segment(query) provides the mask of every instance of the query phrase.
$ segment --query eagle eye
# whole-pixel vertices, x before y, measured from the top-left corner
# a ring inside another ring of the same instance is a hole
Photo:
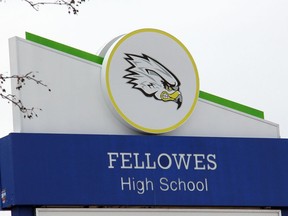
[[[170,91],[172,90],[171,84],[170,86],[169,83],[165,83],[167,82],[163,83],[165,90]]]
[[[172,90],[176,91],[179,90],[179,87],[175,85],[172,85],[166,82],[167,83],[163,83],[165,90],[170,91],[174,91]]]

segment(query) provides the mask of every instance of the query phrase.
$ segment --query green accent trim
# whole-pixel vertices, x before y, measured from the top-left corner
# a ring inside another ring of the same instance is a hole
[[[101,65],[103,62],[103,58],[99,56],[80,50],[63,44],[44,38],[33,34],[28,32],[26,32],[26,40],[27,40],[40,44],[59,51],[78,57],[84,59]]]
[[[217,96],[211,94],[206,92],[200,91],[199,94],[199,98],[201,98],[226,107],[242,112],[259,118],[264,119],[264,112],[247,106],[231,101]]]
[[[28,32],[26,32],[26,40],[28,40],[48,47],[68,54],[99,64],[102,65],[104,58],[72,47],[53,41],[33,34]],[[200,91],[199,92],[199,98],[227,107],[247,114],[263,119],[264,119],[264,112],[232,101],[216,96],[206,92]]]

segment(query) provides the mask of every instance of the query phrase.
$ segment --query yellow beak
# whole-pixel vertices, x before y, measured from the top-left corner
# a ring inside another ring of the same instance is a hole
[[[166,91],[163,91],[160,96],[160,98],[164,101],[174,101],[181,93],[178,91],[176,91],[170,94]]]

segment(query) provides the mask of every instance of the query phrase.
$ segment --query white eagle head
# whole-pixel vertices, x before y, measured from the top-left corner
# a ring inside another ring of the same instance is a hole
[[[140,90],[145,96],[149,97],[153,97],[158,100],[165,102],[173,101],[178,104],[177,109],[181,108],[182,102],[182,96],[180,90],[180,82],[174,74],[161,63],[145,54],[140,55],[130,54],[125,53],[126,57],[124,59],[132,65],[124,71],[128,71],[128,74],[122,77],[130,80],[127,83],[134,85],[132,88]]]

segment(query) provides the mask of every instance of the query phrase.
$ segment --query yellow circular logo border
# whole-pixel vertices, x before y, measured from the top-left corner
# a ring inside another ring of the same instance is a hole
[[[156,134],[165,133],[173,130],[177,128],[183,124],[190,116],[194,110],[199,96],[199,77],[197,68],[194,60],[192,56],[186,47],[176,38],[170,34],[161,30],[150,28],[145,28],[143,29],[139,29],[127,34],[120,39],[113,48],[111,52],[107,61],[106,72],[106,85],[108,93],[109,98],[113,106],[119,115],[130,125],[139,130],[144,132]],[[114,55],[117,50],[122,43],[129,38],[134,35],[139,33],[143,33],[144,32],[150,32],[159,33],[164,35],[170,38],[180,45],[186,53],[188,56],[193,66],[195,74],[196,80],[196,90],[194,98],[194,100],[190,109],[184,117],[177,123],[172,126],[166,128],[160,129],[155,129],[147,128],[137,124],[127,117],[121,110],[118,106],[114,99],[113,95],[111,91],[109,79],[110,65]]]

